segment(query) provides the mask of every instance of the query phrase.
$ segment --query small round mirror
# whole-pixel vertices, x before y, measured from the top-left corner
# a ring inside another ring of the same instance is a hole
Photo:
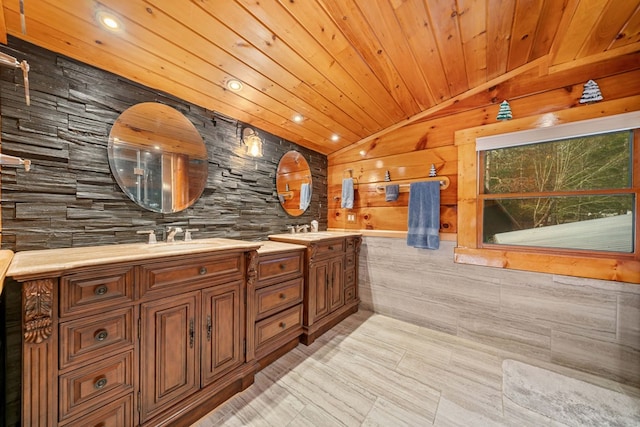
[[[284,210],[291,216],[299,216],[303,214],[308,207],[311,200],[312,184],[310,168],[304,157],[298,151],[288,151],[281,159],[278,165],[276,177],[276,186],[279,200]]]
[[[206,148],[202,138],[193,124],[182,113],[161,103],[149,102],[135,105],[124,111],[115,122],[110,132],[108,144],[108,155],[111,171],[122,190],[141,207],[156,212],[168,213],[181,211],[192,205],[201,195],[206,184],[208,169],[208,160]]]

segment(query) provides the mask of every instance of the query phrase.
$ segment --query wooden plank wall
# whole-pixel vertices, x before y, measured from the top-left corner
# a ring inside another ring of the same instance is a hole
[[[613,59],[553,73],[544,68],[534,69],[483,92],[460,101],[426,119],[411,124],[375,139],[329,155],[328,180],[328,195],[329,201],[328,228],[367,230],[372,234],[388,232],[401,236],[407,229],[408,193],[402,193],[396,202],[386,202],[384,193],[375,192],[375,187],[384,183],[385,171],[389,171],[391,179],[417,181],[428,176],[430,165],[434,164],[439,175],[447,175],[451,181],[450,187],[441,192],[441,238],[455,240],[457,217],[457,151],[454,145],[454,133],[459,130],[498,122],[496,118],[500,102],[508,100],[515,118],[531,116],[571,108],[584,107],[579,102],[584,85],[590,78],[597,82],[606,100],[629,99],[628,111],[640,110],[636,95],[640,94],[640,52]],[[342,179],[349,174],[351,169],[357,184],[353,210],[341,209],[340,202]],[[356,222],[347,222],[347,214],[354,214]]]
[[[3,67],[0,71],[0,104],[2,120],[2,153],[32,159],[32,172],[10,167],[2,167],[2,248],[15,251],[144,241],[136,230],[154,229],[159,233],[168,226],[197,228],[193,238],[222,237],[249,240],[266,238],[268,234],[287,232],[286,225],[307,224],[315,218],[326,228],[326,156],[262,132],[264,157],[255,159],[248,156],[239,138],[243,124],[194,105],[11,37],[2,51],[30,63],[31,107],[25,105],[21,71]],[[119,114],[133,104],[150,101],[162,102],[180,110],[193,123],[205,141],[209,158],[209,175],[203,195],[193,206],[179,213],[161,214],[144,210],[129,199],[120,189],[111,174],[107,158],[108,132]],[[276,168],[282,155],[289,150],[298,150],[309,163],[313,179],[311,206],[301,217],[291,217],[280,206],[275,187]]]

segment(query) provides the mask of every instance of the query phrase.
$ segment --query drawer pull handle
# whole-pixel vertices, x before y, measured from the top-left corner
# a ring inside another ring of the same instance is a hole
[[[279,296],[280,299],[282,300],[286,299],[286,294],[282,293],[280,293]]]
[[[207,274],[207,268],[205,267],[200,267],[199,272],[200,275],[203,275]]]
[[[285,329],[286,327],[286,323],[284,322],[280,322],[280,325],[279,323],[280,328]]]
[[[94,387],[96,390],[100,390],[102,389],[106,386],[108,381],[107,380],[107,379],[103,377],[99,379],[94,383]]]
[[[106,285],[100,285],[95,289],[94,294],[100,296],[105,295],[108,291],[108,289]]]
[[[193,348],[194,347],[195,337],[195,328],[194,321],[195,320],[191,319],[189,325],[189,344],[190,348]]]
[[[282,263],[279,265],[279,267],[281,270],[285,270],[286,268],[286,264]]]
[[[104,329],[103,329],[96,331],[96,332],[94,336],[95,340],[101,342],[107,339],[108,335],[108,331]]]
[[[328,246],[328,250],[332,250],[330,251],[334,250],[334,247],[333,246]]]

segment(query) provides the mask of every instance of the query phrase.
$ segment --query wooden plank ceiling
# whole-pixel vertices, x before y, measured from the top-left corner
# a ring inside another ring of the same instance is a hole
[[[327,155],[420,118],[535,66],[545,70],[564,69],[640,50],[640,0],[191,0],[23,0],[26,33],[21,29],[20,0],[0,0],[4,12],[0,22],[6,33],[165,92],[249,124]],[[99,10],[113,11],[125,26],[120,32],[109,32],[99,26],[95,17]],[[241,80],[244,86],[240,92],[231,92],[225,85],[231,79]],[[297,113],[304,118],[299,124],[292,119]]]

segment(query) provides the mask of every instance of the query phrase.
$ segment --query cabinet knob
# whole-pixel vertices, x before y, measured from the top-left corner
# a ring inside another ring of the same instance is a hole
[[[330,251],[334,250],[334,247],[333,246],[328,246],[328,250],[332,250]]]
[[[281,270],[285,270],[286,268],[286,264],[282,263],[279,265],[279,267]]]
[[[96,332],[94,335],[95,340],[101,342],[107,339],[108,335],[108,331],[104,329],[101,329],[97,331]]]
[[[284,322],[280,322],[279,326],[283,329],[287,328],[286,327],[286,323]]]
[[[94,384],[94,388],[97,390],[103,389],[107,384],[107,379],[103,377],[100,377]]]
[[[280,299],[282,300],[286,299],[286,294],[282,293],[280,293],[279,296]]]
[[[94,291],[95,295],[101,296],[106,294],[108,291],[108,289],[106,285],[99,285]]]
[[[200,267],[199,272],[200,275],[203,275],[207,274],[207,268],[205,267]]]

